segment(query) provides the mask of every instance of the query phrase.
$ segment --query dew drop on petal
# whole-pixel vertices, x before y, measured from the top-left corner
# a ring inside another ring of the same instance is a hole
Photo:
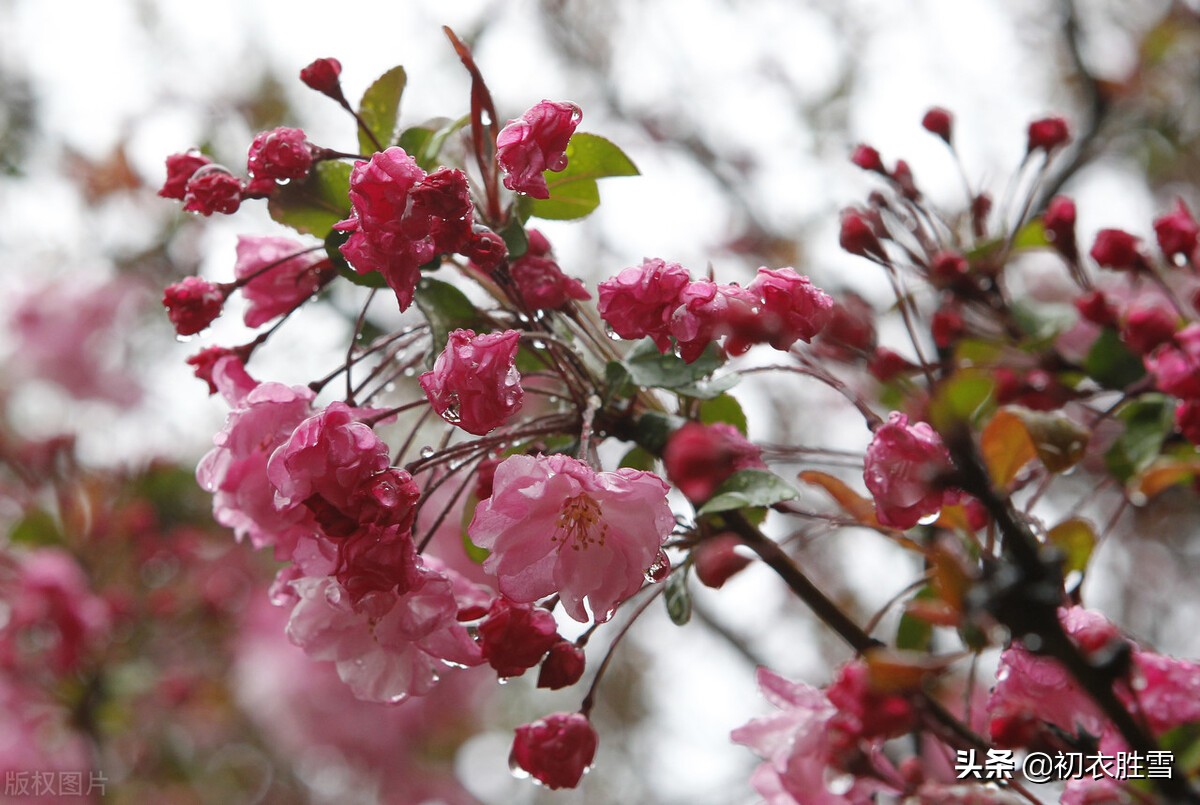
[[[670,561],[664,551],[660,550],[653,564],[646,570],[645,577],[648,582],[655,583],[660,582],[669,575],[671,567]]]

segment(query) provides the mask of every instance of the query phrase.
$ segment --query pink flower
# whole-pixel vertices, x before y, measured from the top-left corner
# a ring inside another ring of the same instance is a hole
[[[835,360],[848,361],[865,353],[873,353],[877,339],[874,323],[874,309],[860,296],[849,291],[838,301],[834,303],[829,321],[819,335],[817,350],[821,355],[828,355]]]
[[[695,422],[688,422],[672,433],[663,454],[663,461],[669,479],[694,503],[702,503],[710,499],[718,486],[739,470],[748,469],[766,469],[759,448],[749,441],[733,426],[725,423],[706,425]]]
[[[734,328],[734,321],[746,321],[754,318],[753,309],[759,300],[751,292],[736,285],[719,285],[708,280],[689,283],[679,295],[679,305],[673,313],[669,332],[677,339],[680,357],[688,364],[697,360],[714,341],[730,333]]]
[[[869,256],[881,259],[886,259],[886,253],[878,237],[871,226],[866,216],[858,210],[851,208],[842,211],[839,238],[839,242],[842,248],[849,253],[860,256]]]
[[[249,148],[247,165],[249,174],[256,179],[269,179],[277,182],[303,179],[309,172],[313,163],[313,152],[302,129],[279,127],[256,135]]]
[[[87,578],[73,558],[61,549],[42,548],[20,558],[16,576],[4,590],[2,598],[8,605],[6,622],[0,626],[0,666],[12,666],[18,663],[39,667],[44,663],[57,675],[65,674],[76,669],[85,657],[108,633],[112,621],[108,605],[91,591]],[[37,633],[36,639],[21,639]]]
[[[1169,342],[1179,326],[1179,318],[1175,311],[1164,304],[1141,302],[1132,304],[1127,309],[1121,335],[1123,340],[1136,355],[1146,355],[1162,344]]]
[[[908,697],[874,690],[871,685],[869,668],[864,661],[856,660],[843,666],[836,679],[825,691],[825,695],[838,711],[829,722],[830,729],[836,735],[835,748],[852,749],[852,745],[860,740],[895,737],[912,730],[916,724],[916,713]]]
[[[1191,259],[1196,249],[1200,229],[1183,199],[1177,198],[1175,211],[1161,217],[1153,223],[1157,239],[1163,254],[1168,260],[1173,262],[1177,256],[1181,255],[1186,259]]]
[[[405,310],[411,304],[421,266],[430,262],[438,253],[462,250],[470,239],[472,216],[465,176],[460,171],[444,169],[428,176],[402,148],[392,147],[373,155],[369,162],[357,162],[350,179],[351,217],[337,224],[335,228],[352,233],[340,250],[354,269],[363,274],[378,270],[396,294],[400,310]]]
[[[1140,240],[1127,232],[1117,229],[1105,229],[1098,232],[1089,255],[1101,266],[1116,270],[1125,270],[1137,272],[1150,270],[1149,261],[1140,248]]]
[[[538,664],[552,646],[561,640],[557,632],[557,624],[552,614],[545,609],[525,604],[512,603],[500,595],[494,599],[487,615],[477,627],[483,656],[500,677],[520,676],[528,669]]]
[[[340,83],[340,75],[342,67],[339,61],[334,58],[318,58],[300,71],[300,80],[311,88],[335,100],[346,103]]]
[[[548,170],[558,172],[567,166],[566,147],[582,116],[581,110],[572,103],[543,101],[525,112],[521,118],[510,121],[499,134],[496,141],[497,160],[505,173],[504,184],[508,189],[542,199],[549,198],[549,190],[542,172]]]
[[[938,476],[951,468],[949,456],[938,434],[925,422],[909,426],[907,416],[893,411],[887,423],[877,429],[865,455],[864,480],[875,501],[877,516],[881,524],[902,529],[910,528],[923,518],[937,513],[942,507],[946,491],[938,483]]]
[[[1160,390],[1185,400],[1200,398],[1200,324],[1193,323],[1175,334],[1172,340],[1163,344],[1143,359],[1148,372],[1154,375],[1156,385]]]
[[[1070,141],[1070,132],[1066,121],[1060,117],[1049,117],[1033,121],[1028,128],[1028,139],[1027,152],[1031,153],[1037,150],[1043,150],[1048,153]]]
[[[671,346],[669,327],[674,310],[682,303],[681,294],[690,282],[690,274],[679,265],[656,259],[644,259],[642,266],[626,268],[615,277],[600,283],[598,290],[598,309],[601,316],[622,339],[636,339],[651,336],[660,351],[665,353]]]
[[[199,277],[192,276],[167,287],[164,291],[162,302],[167,311],[168,316],[180,336],[192,335],[203,331],[221,314],[226,296],[226,288],[212,283]]]
[[[555,310],[563,308],[571,299],[586,300],[592,298],[581,281],[563,273],[558,264],[548,257],[527,254],[512,263],[510,267],[510,274],[525,305],[531,310]]]
[[[579,681],[585,669],[585,653],[573,643],[565,640],[559,640],[550,649],[541,667],[536,687],[557,690],[572,685]]]
[[[833,298],[810,282],[809,278],[798,274],[790,267],[775,270],[761,268],[747,289],[761,300],[757,317],[761,332],[759,340],[768,342],[775,349],[788,350],[797,339],[809,343],[832,319]]]
[[[829,749],[827,741],[828,723],[837,710],[821,691],[803,683],[793,683],[760,666],[757,671],[758,685],[765,698],[781,712],[755,719],[731,732],[731,740],[750,748],[765,761],[754,772],[750,782],[769,805],[790,805],[801,802],[817,805],[841,805],[849,800],[828,790]]]
[[[211,163],[210,159],[197,151],[191,151],[171,155],[166,158],[166,180],[157,194],[161,197],[180,200],[185,199],[187,183],[199,169]]]
[[[865,144],[859,144],[854,150],[851,155],[851,162],[858,167],[866,171],[874,172],[884,174],[885,170],[880,154],[877,149]]]
[[[280,511],[274,505],[276,492],[267,475],[268,459],[276,447],[286,441],[293,431],[311,412],[311,403],[315,395],[305,387],[288,387],[278,383],[263,383],[248,393],[237,407],[230,412],[223,429],[214,436],[214,448],[203,457],[197,469],[197,479],[201,486],[214,494],[213,508],[216,521],[234,529],[238,540],[248,537],[256,549],[272,545],[280,558],[289,556],[299,537],[311,534],[315,527],[307,510],[301,507]]]
[[[581,622],[586,622],[585,597],[597,622],[607,621],[619,603],[641,588],[646,570],[656,561],[661,545],[674,527],[674,518],[666,501],[667,485],[654,474],[627,469],[597,473],[584,463],[560,454],[545,456],[513,455],[496,469],[492,496],[479,504],[467,532],[474,543],[491,551],[483,570],[497,577],[500,592],[517,602],[532,602],[558,592],[567,614]]]
[[[236,251],[235,276],[246,283],[242,287],[242,293],[248,303],[243,322],[249,327],[256,327],[276,317],[291,311],[314,294],[332,275],[328,258],[322,252],[315,252],[290,238],[239,236]]]
[[[922,128],[934,134],[949,144],[952,138],[952,128],[953,118],[951,112],[939,107],[933,107],[926,112],[922,120]]]
[[[394,592],[404,595],[420,582],[420,567],[410,531],[395,525],[381,527],[373,524],[367,524],[337,542],[337,561],[333,575],[346,592],[355,608],[361,606],[368,594]]]
[[[214,213],[231,214],[238,210],[242,200],[244,188],[243,183],[225,168],[214,163],[198,168],[186,183],[184,199],[184,207],[186,211],[199,213],[207,217]]]
[[[436,571],[420,565],[417,581],[407,593],[373,592],[357,607],[343,587],[333,578],[301,578],[291,583],[299,598],[287,627],[288,637],[314,660],[334,661],[340,677],[361,700],[395,703],[430,692],[447,662],[476,666],[481,660],[479,649],[456,619],[457,606],[450,578]]]
[[[588,718],[581,713],[554,713],[544,718],[517,728],[509,762],[523,769],[552,790],[576,787],[593,761],[598,745],[598,737]]]
[[[432,406],[443,419],[475,435],[484,435],[502,424],[523,405],[523,391],[520,385],[520,375],[515,366],[520,334],[516,330],[478,335],[471,330],[460,329],[451,332],[446,347],[435,362],[433,370],[420,375],[420,384]]]
[[[257,381],[248,374],[243,363],[245,350],[215,346],[204,349],[186,359],[186,363],[193,367],[195,376],[208,384],[210,395],[219,391],[231,406],[237,406],[246,395],[258,385]]]

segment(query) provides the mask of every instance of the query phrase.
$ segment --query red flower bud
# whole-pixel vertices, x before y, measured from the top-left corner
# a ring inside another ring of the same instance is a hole
[[[859,144],[853,151],[851,157],[851,162],[861,169],[886,175],[885,169],[879,153],[875,148],[864,144]]]
[[[1147,355],[1160,345],[1171,340],[1178,328],[1178,316],[1171,310],[1161,305],[1133,305],[1127,312],[1122,334],[1123,341],[1138,355]]]
[[[206,165],[211,164],[211,160],[197,151],[189,151],[184,153],[179,153],[168,156],[166,160],[167,179],[157,194],[162,197],[181,200],[185,198],[187,183],[198,170]]]
[[[500,677],[521,676],[527,669],[537,665],[550,649],[561,639],[557,632],[557,624],[552,614],[545,609],[527,604],[514,603],[501,596],[494,600],[487,615],[479,625],[478,632],[483,656]]]
[[[1048,153],[1070,141],[1070,134],[1068,125],[1064,119],[1059,117],[1049,117],[1032,122],[1028,129],[1028,141],[1027,152],[1031,153],[1037,150],[1043,150]]]
[[[573,643],[565,640],[561,640],[552,646],[541,667],[536,687],[557,690],[574,684],[582,677],[586,662],[584,652]]]
[[[225,289],[198,277],[192,276],[165,288],[162,303],[167,309],[168,316],[180,336],[197,334],[207,328],[221,313],[226,294]]]
[[[286,181],[305,178],[313,164],[313,154],[302,129],[281,127],[257,134],[248,150],[248,172],[256,179],[268,179],[276,181]]]
[[[523,769],[552,790],[577,786],[587,768],[592,764],[598,744],[598,736],[585,715],[578,713],[555,713],[543,719],[517,728],[510,758],[510,765]]]
[[[873,256],[886,260],[886,254],[879,239],[871,227],[863,213],[851,208],[843,211],[841,215],[841,224],[839,242],[842,248],[848,252],[860,256]]]
[[[752,562],[750,558],[736,552],[736,547],[742,543],[737,536],[731,533],[724,533],[702,541],[696,549],[694,556],[694,566],[697,578],[705,585],[718,590],[730,579]]]
[[[1157,219],[1154,223],[1155,233],[1162,252],[1168,261],[1173,262],[1178,255],[1182,255],[1186,259],[1191,259],[1196,248],[1200,228],[1182,199],[1176,199],[1176,211]]]
[[[1117,322],[1117,311],[1109,302],[1105,294],[1099,290],[1095,290],[1077,297],[1073,303],[1083,319],[1103,327],[1115,326]]]
[[[1073,262],[1078,260],[1078,252],[1075,233],[1076,217],[1076,207],[1074,201],[1064,196],[1055,196],[1050,200],[1043,218],[1043,225],[1049,239],[1059,253],[1064,257]]]
[[[339,61],[333,58],[319,58],[301,70],[300,75],[301,81],[311,88],[341,103],[345,103],[345,99],[339,78],[342,67]]]
[[[923,118],[922,123],[923,128],[941,138],[950,145],[952,134],[952,124],[953,118],[950,112],[940,107],[934,107],[927,111]]]
[[[231,214],[239,210],[244,188],[242,182],[223,167],[211,164],[202,167],[193,174],[186,184],[184,200],[184,209],[191,212],[197,212],[207,217],[214,213]]]
[[[1141,251],[1139,239],[1123,230],[1113,229],[1104,229],[1099,232],[1090,252],[1091,256],[1100,266],[1117,270],[1126,270],[1135,272],[1150,271],[1149,261]]]

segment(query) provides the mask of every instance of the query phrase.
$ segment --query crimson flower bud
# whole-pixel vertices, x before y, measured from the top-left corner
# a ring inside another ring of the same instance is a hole
[[[1175,425],[1177,430],[1190,442],[1195,445],[1200,445],[1200,400],[1188,400],[1180,403],[1177,407],[1175,413]]]
[[[942,288],[952,286],[967,275],[969,268],[967,261],[962,255],[955,252],[946,251],[937,254],[932,260],[929,271],[931,282],[937,287]]]
[[[892,350],[882,347],[877,347],[873,355],[869,360],[867,368],[869,373],[879,381],[885,383],[889,382],[900,374],[907,373],[917,368],[914,364]]]
[[[1114,229],[1104,229],[1099,232],[1090,252],[1091,256],[1100,266],[1117,270],[1126,270],[1134,272],[1150,271],[1149,262],[1140,249],[1140,239],[1122,230]]]
[[[162,302],[172,323],[175,327],[177,334],[183,336],[196,334],[207,328],[221,313],[226,295],[225,289],[196,276],[192,276],[165,288]]]
[[[339,77],[342,68],[339,60],[332,58],[319,58],[301,70],[300,75],[301,81],[311,88],[341,103],[346,103]]]
[[[736,472],[744,469],[765,468],[759,448],[749,441],[732,425],[721,423],[707,425],[689,421],[672,433],[663,452],[663,461],[668,477],[693,503],[701,503],[711,498],[717,487]]]
[[[1117,311],[1109,302],[1106,295],[1101,290],[1093,290],[1076,298],[1073,303],[1083,319],[1103,327],[1111,327],[1117,323]]]
[[[501,237],[496,233],[481,226],[473,235],[467,246],[465,254],[478,269],[487,274],[493,272],[504,260],[508,255],[507,247]]]
[[[1064,196],[1055,196],[1050,200],[1043,218],[1043,224],[1049,239],[1060,254],[1073,262],[1078,261],[1078,252],[1075,233],[1076,217],[1076,206],[1072,199]]]
[[[1160,345],[1169,342],[1178,328],[1178,318],[1174,312],[1160,305],[1136,305],[1128,310],[1122,333],[1122,340],[1138,355],[1147,355]]]
[[[696,549],[694,555],[694,566],[697,578],[705,585],[718,590],[733,576],[750,564],[750,558],[736,552],[736,547],[742,543],[734,533],[724,533],[702,541]]]
[[[1193,253],[1196,249],[1200,228],[1182,199],[1177,199],[1175,211],[1156,220],[1154,226],[1157,239],[1163,254],[1171,262],[1179,255],[1183,255],[1185,259],[1191,259]]]
[[[923,128],[944,140],[948,145],[951,141],[953,117],[949,111],[939,107],[933,107],[927,111],[923,118],[922,123]]]
[[[860,256],[873,256],[882,259],[886,259],[886,254],[880,241],[863,214],[853,208],[842,211],[839,241],[842,248],[848,252]]]
[[[546,610],[529,604],[514,603],[500,595],[494,599],[487,615],[479,625],[478,632],[483,656],[500,677],[520,676],[528,669],[538,664],[546,654],[561,638],[557,632],[557,624],[552,614]]]
[[[574,684],[582,677],[586,662],[584,652],[570,641],[562,640],[552,646],[541,666],[536,687],[557,690]]]
[[[1070,134],[1068,125],[1062,117],[1049,117],[1032,122],[1028,129],[1028,141],[1027,152],[1031,153],[1037,150],[1043,150],[1048,153],[1070,141]]]
[[[885,174],[885,169],[879,152],[874,148],[864,144],[859,144],[853,151],[851,157],[851,162],[863,170]]]
[[[472,330],[460,329],[450,333],[447,345],[435,362],[433,370],[425,373],[418,380],[431,404],[440,416],[470,433],[481,436],[501,425],[523,405],[523,395],[519,373],[515,366],[520,334],[515,330],[477,335]]]
[[[193,174],[186,184],[184,200],[184,209],[191,212],[197,212],[207,217],[214,213],[231,214],[238,210],[243,196],[244,187],[241,181],[222,166],[211,164],[202,167]]]
[[[905,160],[898,160],[895,167],[889,176],[899,189],[904,198],[913,201],[918,201],[921,197],[921,193],[917,187],[910,167]]]
[[[965,331],[965,325],[962,315],[955,307],[948,305],[940,308],[933,314],[931,321],[931,330],[934,341],[937,347],[943,350],[947,349],[959,339]]]
[[[167,157],[166,162],[167,179],[157,194],[161,197],[180,200],[185,199],[187,183],[199,169],[211,163],[210,159],[197,151],[192,150],[187,152],[174,154]]]
[[[248,150],[248,172],[256,179],[268,179],[276,181],[286,181],[304,178],[311,169],[313,162],[313,155],[303,130],[295,128],[280,127],[257,134]]]
[[[510,765],[521,768],[552,790],[577,786],[586,770],[592,764],[598,744],[598,736],[586,716],[580,713],[555,713],[535,722],[517,728],[510,758]]]

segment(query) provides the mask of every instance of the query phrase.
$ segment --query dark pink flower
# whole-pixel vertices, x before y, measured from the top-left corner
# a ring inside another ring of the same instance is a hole
[[[1078,261],[1078,250],[1075,231],[1076,223],[1076,205],[1072,199],[1060,195],[1052,198],[1043,217],[1043,224],[1049,239],[1059,253],[1069,260]]]
[[[214,213],[233,214],[240,208],[244,189],[243,183],[222,166],[211,164],[199,168],[186,183],[184,199],[184,210],[198,213],[207,217]]]
[[[724,423],[707,425],[696,422],[688,422],[672,433],[663,452],[663,462],[669,479],[694,503],[702,503],[710,499],[718,486],[740,469],[766,469],[759,448],[747,440],[734,426]]]
[[[473,206],[467,177],[461,170],[443,168],[427,175],[412,191],[412,209],[409,214],[415,219],[423,217],[428,221],[428,229],[436,251],[440,253],[466,252],[473,237]]]
[[[1179,326],[1179,317],[1172,309],[1163,304],[1135,303],[1126,310],[1125,319],[1121,334],[1123,341],[1138,355],[1147,355],[1159,346],[1170,341]]]
[[[953,115],[948,111],[939,107],[933,107],[926,112],[922,120],[922,127],[940,138],[949,144],[952,138]]]
[[[965,331],[965,322],[958,306],[953,301],[943,305],[936,310],[931,318],[930,329],[935,345],[942,350],[948,349],[961,338]]]
[[[818,335],[818,350],[838,360],[851,360],[866,353],[872,353],[876,345],[876,333],[874,323],[874,309],[860,296],[849,291],[835,302],[831,311],[830,320]]]
[[[660,352],[665,352],[671,347],[669,328],[673,312],[681,303],[681,294],[690,281],[690,274],[679,265],[656,259],[644,259],[642,266],[623,269],[617,276],[601,283],[598,288],[598,308],[601,316],[619,337],[626,339],[638,339],[648,336],[652,337]]]
[[[198,353],[187,358],[186,363],[193,367],[194,375],[208,384],[210,395],[217,393],[218,387],[214,379],[214,370],[217,362],[224,358],[231,357],[241,361],[234,350],[226,347],[218,346],[204,348]]]
[[[199,277],[193,276],[165,288],[162,302],[177,333],[184,336],[198,333],[204,330],[221,314],[226,296],[226,288],[209,282]]]
[[[355,607],[362,606],[365,598],[372,593],[407,593],[420,582],[420,570],[414,544],[409,529],[394,525],[381,527],[371,524],[359,528],[345,538],[337,541],[337,560],[334,576],[345,591]]]
[[[680,356],[685,363],[691,363],[698,359],[713,342],[734,331],[735,322],[744,322],[754,318],[753,309],[760,300],[753,293],[736,285],[719,285],[707,279],[689,283],[679,294],[679,305],[673,313],[669,331],[677,340]]]
[[[557,624],[552,614],[545,609],[527,604],[514,603],[500,595],[494,599],[487,615],[477,627],[483,657],[500,677],[520,676],[528,669],[538,664],[554,644],[561,640],[557,632]]]
[[[175,154],[166,157],[166,180],[157,195],[166,198],[181,200],[185,199],[187,183],[199,169],[212,163],[210,159],[199,152],[194,150]]]
[[[298,242],[285,237],[263,237],[239,236],[236,251],[235,276],[244,282],[242,293],[248,303],[243,322],[249,327],[256,327],[276,317],[289,312],[313,295],[332,275],[328,259],[323,252],[314,252]]]
[[[892,411],[887,423],[877,429],[865,455],[864,480],[875,501],[877,516],[881,524],[902,529],[910,528],[923,518],[937,513],[943,506],[945,492],[937,478],[950,469],[949,455],[937,433],[925,422],[909,425],[906,415]]]
[[[585,669],[586,658],[583,651],[572,642],[560,639],[550,649],[541,667],[537,682],[537,687],[553,690],[558,690],[574,684],[579,681]]]
[[[1110,302],[1106,294],[1100,290],[1094,290],[1083,294],[1073,300],[1073,304],[1084,320],[1103,327],[1111,327],[1116,325],[1118,321],[1118,314],[1116,309]]]
[[[1200,399],[1200,324],[1194,322],[1177,333],[1170,341],[1161,345],[1149,355],[1145,356],[1144,361],[1147,371],[1154,375],[1157,388],[1182,399]]]
[[[1173,262],[1180,254],[1189,261],[1195,252],[1200,229],[1185,202],[1177,197],[1175,211],[1159,218],[1154,223],[1155,233],[1162,252],[1169,262]]]
[[[512,263],[510,267],[510,275],[525,305],[532,310],[554,310],[564,308],[570,299],[585,300],[592,298],[581,281],[563,273],[558,264],[551,258],[528,253]]]
[[[825,695],[838,711],[828,725],[837,738],[835,742],[841,748],[846,748],[860,740],[895,737],[910,731],[916,725],[916,712],[910,700],[905,696],[877,691],[871,687],[869,668],[863,660],[857,660],[843,666],[832,684],[826,688]]]
[[[877,258],[886,259],[886,254],[880,241],[865,216],[860,211],[853,209],[845,209],[841,214],[841,222],[839,238],[839,243],[843,249],[851,254],[862,256],[872,256]]]
[[[593,762],[598,743],[598,736],[586,716],[580,713],[556,713],[517,728],[509,762],[523,769],[537,780],[553,790],[576,787]]]
[[[776,349],[787,350],[798,340],[808,343],[830,322],[833,310],[833,298],[810,282],[808,277],[800,275],[789,267],[772,270],[764,267],[759,270],[747,289],[761,300],[757,316],[767,342]]]
[[[1140,248],[1140,239],[1122,230],[1114,229],[1104,229],[1099,232],[1089,254],[1100,266],[1117,270],[1124,270],[1136,272],[1150,271],[1149,261]]]
[[[345,103],[343,91],[340,85],[340,75],[342,68],[340,62],[334,58],[318,58],[300,71],[300,80],[311,88],[339,102]]]
[[[860,144],[854,150],[851,155],[851,162],[858,167],[864,170],[884,174],[885,170],[880,154],[875,148],[864,144]]]
[[[280,127],[256,135],[249,148],[247,166],[249,175],[257,179],[268,179],[276,181],[286,181],[302,179],[309,173],[313,163],[313,154],[303,129]]]
[[[1195,445],[1200,445],[1200,400],[1188,400],[1178,404],[1175,411],[1175,427],[1188,441]]]
[[[508,189],[542,199],[549,198],[549,191],[543,174],[544,170],[561,171],[567,166],[566,147],[582,116],[581,110],[572,103],[543,101],[525,112],[521,118],[510,121],[499,134],[496,141],[497,159],[505,174],[504,184]]]
[[[1049,117],[1034,121],[1029,126],[1027,151],[1031,153],[1037,150],[1043,150],[1048,153],[1070,141],[1070,132],[1066,121],[1059,117]]]
[[[289,557],[298,539],[314,532],[309,512],[301,507],[280,511],[275,508],[275,490],[267,476],[267,460],[276,447],[286,441],[298,424],[311,415],[311,402],[315,395],[306,387],[290,387],[272,382],[258,385],[229,414],[223,429],[214,436],[214,447],[201,461],[197,469],[197,479],[201,486],[214,494],[213,510],[216,521],[234,529],[238,540],[248,536],[255,548],[275,545],[278,556]]]
[[[452,332],[445,348],[435,362],[433,370],[420,375],[420,384],[435,411],[447,421],[475,435],[484,435],[502,424],[522,407],[523,397],[519,373],[515,366],[520,334],[515,330],[477,335],[471,330],[460,329]]]
[[[513,455],[496,469],[492,496],[479,504],[467,532],[474,543],[491,551],[483,569],[497,578],[500,591],[514,601],[530,603],[558,592],[567,614],[582,623],[589,619],[583,603],[586,598],[597,623],[608,620],[618,604],[641,588],[646,570],[654,563],[675,522],[666,500],[667,485],[654,474],[630,469],[597,473],[584,463],[561,454],[546,456]]]

